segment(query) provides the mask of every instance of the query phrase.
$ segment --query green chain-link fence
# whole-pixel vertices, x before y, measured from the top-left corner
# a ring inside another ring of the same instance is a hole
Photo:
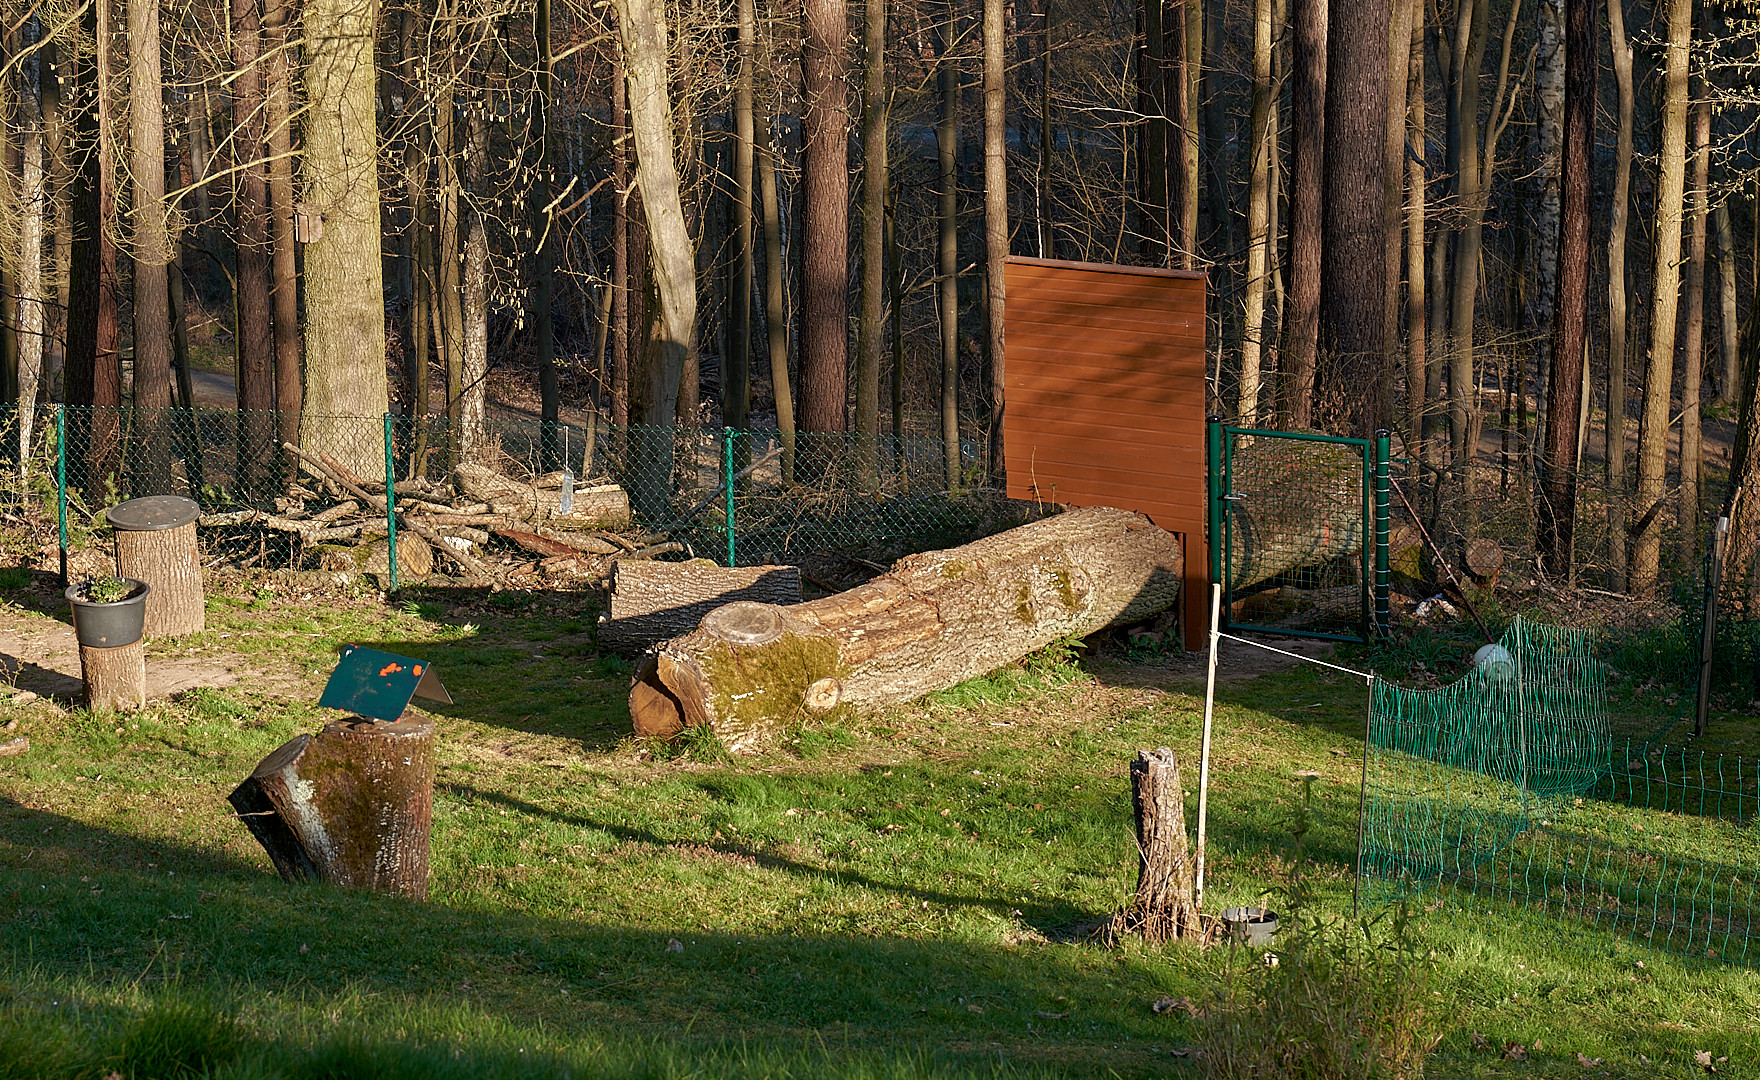
[[[0,410],[0,458],[17,479],[11,497],[56,522],[62,546],[83,547],[103,527],[103,511],[121,501],[146,494],[178,493],[198,501],[209,521],[224,522],[229,511],[283,509],[301,474],[298,460],[280,448],[288,440],[360,477],[376,499],[417,479],[443,485],[466,460],[520,481],[568,470],[574,489],[615,483],[628,493],[635,532],[665,532],[695,555],[730,564],[827,559],[870,569],[910,552],[961,543],[1023,522],[1034,508],[1006,500],[986,484],[982,446],[961,445],[962,474],[949,486],[942,441],[937,437],[799,433],[788,440],[776,431],[562,425],[493,417],[467,425],[446,418],[300,416],[297,429],[277,415],[224,409],[137,410],[43,406],[30,411]],[[248,524],[204,527],[203,542],[212,555],[254,553],[254,566],[294,567],[309,555],[297,537]]]
[[[1609,734],[1604,665],[1589,634],[1517,619],[1467,676],[1447,687],[1422,692],[1375,681],[1366,749],[1359,871],[1375,899],[1421,891],[1434,902],[1470,910],[1511,911],[1616,931],[1638,942],[1689,955],[1750,963],[1760,960],[1760,838],[1753,825],[1760,806],[1755,763],[1646,742],[1616,740]]]

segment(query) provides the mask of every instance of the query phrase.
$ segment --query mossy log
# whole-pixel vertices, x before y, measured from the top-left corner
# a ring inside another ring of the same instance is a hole
[[[797,719],[847,704],[876,706],[902,702],[995,670],[1052,642],[1143,619],[1178,601],[1183,563],[1179,540],[1139,514],[1107,508],[1085,508],[1038,521],[961,547],[907,556],[886,574],[847,592],[789,607],[741,601],[711,610],[696,630],[658,645],[643,661],[629,700],[636,732],[670,737],[688,726],[707,725],[732,749],[741,750]]]
[[[431,720],[407,717],[392,723],[358,718],[328,723],[316,736],[301,734],[265,757],[228,800],[270,856],[278,872],[286,881],[319,880],[343,887],[369,889],[423,899],[427,893],[434,768],[434,726]]]

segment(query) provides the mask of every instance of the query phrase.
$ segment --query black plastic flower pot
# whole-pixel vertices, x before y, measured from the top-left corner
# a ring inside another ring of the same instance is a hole
[[[1222,918],[1229,929],[1231,939],[1238,943],[1258,947],[1268,946],[1278,928],[1277,915],[1261,907],[1231,907],[1223,911]]]
[[[91,648],[115,648],[132,644],[140,640],[143,635],[146,596],[151,592],[149,585],[136,579],[124,578],[135,590],[123,600],[108,603],[96,602],[85,598],[86,583],[75,584],[67,588],[64,594],[72,606],[74,627],[79,645]]]

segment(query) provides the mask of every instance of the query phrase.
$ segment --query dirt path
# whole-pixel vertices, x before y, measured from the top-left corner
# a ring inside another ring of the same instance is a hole
[[[40,617],[16,614],[0,616],[0,681],[68,705],[79,705],[84,698],[77,644],[72,626]],[[245,684],[253,688],[304,686],[306,679],[288,672],[263,668],[248,655],[226,654],[212,658],[162,655],[149,643],[147,653],[147,698],[158,700],[195,687],[222,688]]]

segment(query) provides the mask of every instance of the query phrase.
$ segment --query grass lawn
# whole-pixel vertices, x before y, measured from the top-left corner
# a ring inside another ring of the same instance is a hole
[[[231,579],[215,584],[204,635],[149,648],[149,664],[222,659],[241,673],[232,687],[191,690],[133,716],[97,717],[40,702],[0,708],[32,742],[28,755],[0,760],[0,1077],[209,1076],[1192,1076],[1199,1021],[1150,1006],[1164,996],[1207,1003],[1229,971],[1258,960],[1222,948],[1101,946],[1087,932],[1126,901],[1136,879],[1127,765],[1137,748],[1172,745],[1187,763],[1188,821],[1194,816],[1203,670],[1186,660],[1091,661],[1042,676],[1014,670],[881,714],[798,732],[761,755],[730,760],[702,742],[678,752],[628,737],[626,664],[595,649],[589,596],[410,592],[398,603]],[[1593,931],[1437,909],[1418,922],[1438,1043],[1428,1076],[1702,1076],[1701,1050],[1721,1076],[1760,1076],[1760,973],[1669,956]],[[281,883],[224,798],[266,752],[324,719],[312,706],[341,644],[372,644],[432,661],[458,704],[442,708],[430,899],[426,904]],[[1281,896],[1304,770],[1317,772],[1306,848],[1317,915],[1349,916],[1365,689],[1347,677],[1308,666],[1225,683],[1220,692],[1211,807],[1209,909]],[[8,627],[48,626],[61,611],[45,583],[0,594]],[[1693,825],[1658,815],[1658,833]]]

